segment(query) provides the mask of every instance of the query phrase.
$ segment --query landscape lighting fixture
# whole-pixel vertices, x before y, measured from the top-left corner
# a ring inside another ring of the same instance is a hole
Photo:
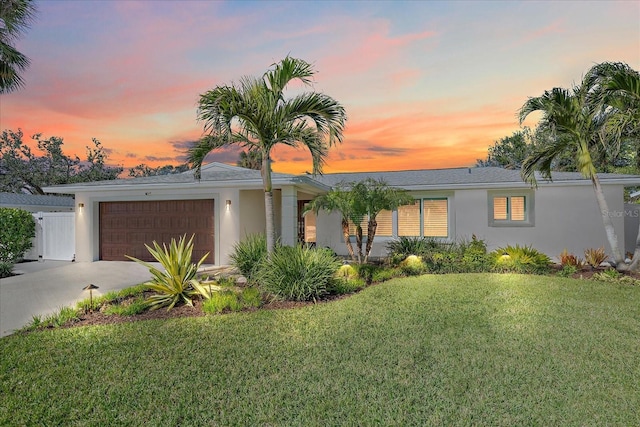
[[[90,311],[92,308],[92,291],[95,289],[99,289],[99,287],[98,287],[93,284],[89,284],[82,289],[85,290],[89,290],[90,294]]]

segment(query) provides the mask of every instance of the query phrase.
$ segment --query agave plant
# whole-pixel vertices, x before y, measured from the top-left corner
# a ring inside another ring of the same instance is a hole
[[[185,235],[177,241],[172,238],[168,248],[164,243],[160,246],[157,242],[153,240],[153,248],[145,244],[150,254],[164,267],[164,272],[144,261],[130,256],[128,258],[141,264],[148,268],[154,279],[144,285],[157,293],[148,298],[150,308],[155,309],[167,306],[167,311],[171,310],[180,300],[193,307],[192,297],[199,291],[199,283],[195,278],[198,269],[210,253],[204,255],[196,265],[192,261],[193,241],[194,235],[188,242]]]

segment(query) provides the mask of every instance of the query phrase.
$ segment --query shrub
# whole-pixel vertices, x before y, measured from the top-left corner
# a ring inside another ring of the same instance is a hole
[[[470,241],[462,239],[456,242],[448,242],[432,238],[410,237],[402,237],[387,244],[391,265],[400,266],[411,255],[421,257],[429,272],[437,273],[481,272],[491,270],[491,262],[486,251],[486,243],[474,235]],[[406,274],[417,274],[413,269],[409,269]]]
[[[572,266],[576,267],[576,270],[583,265],[583,261],[577,257],[573,254],[568,252],[566,248],[560,253],[559,257],[560,263],[563,267],[568,266]]]
[[[32,238],[35,237],[35,221],[31,213],[21,209],[9,208],[0,208],[0,278],[9,276],[15,263],[32,247]]]
[[[562,267],[562,268],[558,273],[559,276],[564,277],[569,277],[576,273],[578,269],[575,265],[567,264]]]
[[[328,293],[340,295],[356,292],[358,290],[366,286],[366,282],[363,278],[359,277],[358,270],[349,264],[345,264],[340,267],[331,281],[328,288]],[[366,269],[362,270],[366,272]]]
[[[592,277],[591,279],[605,282],[621,284],[628,285],[638,285],[639,281],[629,276],[624,275],[614,269],[606,269],[606,270],[596,273]]]
[[[0,278],[5,278],[11,276],[13,270],[14,264],[10,262],[6,262],[0,261]]]
[[[254,287],[248,287],[243,289],[240,295],[244,307],[254,307],[256,308],[262,306],[262,301],[260,293],[258,289]]]
[[[423,256],[431,252],[446,250],[448,246],[448,244],[434,238],[416,237],[410,237],[402,236],[387,243],[386,248],[389,254],[391,265],[397,266],[410,255]]]
[[[264,290],[279,298],[288,300],[303,301],[316,300],[327,294],[330,283],[341,264],[331,251],[326,249],[313,249],[301,246],[291,247],[284,246],[275,249],[271,256],[262,260],[257,271],[257,279]]]
[[[487,249],[485,241],[481,239],[477,239],[475,235],[473,235],[472,240],[467,242],[463,240],[457,243],[458,251],[462,253],[462,257],[458,272],[482,272],[490,270],[490,263],[489,258],[487,255]]]
[[[133,257],[127,257],[147,267],[154,278],[145,284],[146,287],[157,293],[148,298],[151,309],[155,309],[167,306],[167,311],[174,307],[181,300],[192,307],[192,296],[197,293],[192,284],[197,283],[195,276],[198,269],[208,255],[208,253],[203,256],[197,264],[192,263],[193,235],[187,243],[185,235],[180,238],[178,243],[173,237],[168,248],[164,243],[162,247],[154,240],[153,244],[154,248],[145,245],[152,256],[164,267],[165,271],[160,270],[148,263]]]
[[[603,247],[597,249],[591,248],[584,250],[585,259],[586,263],[593,268],[597,268],[603,262],[608,258]]]
[[[376,274],[384,269],[382,266],[373,264],[357,264],[352,267],[354,267],[359,277],[364,280],[367,285],[370,285],[371,283],[376,281],[374,278]]]
[[[250,234],[242,241],[235,244],[231,256],[230,254],[231,263],[249,280],[255,279],[256,271],[260,263],[267,256],[267,249],[266,236],[263,234]]]
[[[409,255],[405,260],[401,262],[400,267],[403,273],[410,276],[423,274],[426,270],[426,267],[421,257],[414,255]]]
[[[242,303],[235,292],[228,290],[215,293],[203,303],[203,312],[211,314],[216,314],[224,312],[225,310],[234,311],[239,311],[243,308]]]
[[[512,246],[510,245],[503,248],[499,248],[492,252],[490,256],[493,261],[493,265],[494,271],[501,272],[512,272],[530,274],[543,274],[548,273],[551,261],[548,256],[529,246]]]
[[[336,295],[341,295],[353,293],[367,286],[367,285],[364,279],[357,277],[351,279],[341,278],[336,278],[330,282],[328,289],[328,293]]]

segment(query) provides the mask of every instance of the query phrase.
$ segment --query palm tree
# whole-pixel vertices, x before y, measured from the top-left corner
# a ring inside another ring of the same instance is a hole
[[[209,152],[227,145],[238,144],[245,148],[258,151],[262,157],[261,170],[265,200],[267,249],[270,254],[275,246],[275,235],[271,170],[271,150],[280,144],[292,147],[305,147],[310,151],[313,163],[313,173],[321,173],[330,146],[341,142],[346,116],[344,108],[332,98],[322,93],[306,92],[285,100],[284,91],[290,82],[297,80],[308,86],[315,72],[310,64],[302,60],[287,56],[264,74],[261,78],[243,77],[238,84],[218,86],[200,96],[198,114],[198,119],[204,122],[205,135],[198,144],[189,150],[189,161],[195,169],[195,176],[199,178],[203,160]]]
[[[245,151],[243,150],[240,154],[237,162],[237,166],[255,170],[261,170],[262,164],[262,159],[261,152],[257,150],[249,150]]]
[[[317,214],[321,209],[330,212],[338,211],[341,215],[341,223],[344,239],[349,255],[354,262],[367,263],[375,237],[377,226],[376,218],[381,211],[386,210],[392,211],[403,205],[410,204],[416,200],[406,191],[390,187],[382,180],[376,180],[369,178],[362,181],[347,184],[341,183],[327,193],[315,197],[309,204],[307,210],[312,210]],[[349,221],[356,226],[356,244],[358,251],[356,255],[350,240]],[[363,253],[363,237],[362,222],[367,217],[367,243]]]
[[[361,223],[365,213],[365,209],[358,199],[354,198],[354,194],[344,183],[340,183],[328,192],[324,194],[317,196],[310,201],[306,209],[308,211],[314,211],[317,215],[321,209],[330,212],[339,212],[341,215],[341,226],[348,253],[352,261],[360,263],[360,259],[356,257],[350,238],[349,221],[356,225],[357,230],[355,234],[359,235],[359,242],[362,238],[362,234]]]
[[[353,190],[355,195],[363,198],[364,202],[364,206],[368,220],[367,225],[367,240],[363,262],[367,263],[373,244],[377,228],[376,216],[384,210],[391,211],[395,210],[400,206],[415,203],[414,197],[404,190],[391,187],[382,180],[375,180],[370,178],[355,184]],[[361,251],[361,244],[358,249]]]
[[[619,269],[626,268],[619,246],[611,218],[608,214],[609,210],[597,175],[592,156],[597,150],[610,145],[617,136],[607,131],[606,123],[610,113],[604,110],[590,98],[591,88],[589,79],[584,79],[582,85],[575,87],[571,90],[555,88],[538,97],[529,98],[519,111],[520,124],[534,111],[541,111],[543,116],[539,126],[550,130],[554,138],[552,143],[542,145],[536,148],[524,161],[521,173],[524,180],[536,185],[535,171],[540,171],[544,178],[551,179],[551,168],[553,161],[564,153],[574,152],[577,169],[586,178],[591,180],[599,207],[602,213],[602,218],[608,240],[612,250],[613,258]]]
[[[623,63],[613,63],[605,62],[592,67],[585,78],[594,89],[592,93],[593,102],[599,103],[602,109],[608,113],[608,119],[606,125],[609,133],[617,137],[614,141],[619,150],[621,139],[628,136],[636,146],[636,168],[640,167],[640,107],[640,73]],[[640,270],[640,228],[636,240],[636,247],[634,251],[633,260],[629,268],[635,271]]]
[[[12,92],[24,86],[24,82],[20,74],[23,71],[29,66],[30,62],[28,58],[17,50],[13,45],[29,26],[34,19],[36,14],[36,7],[34,2],[30,0],[0,0],[0,94]]]

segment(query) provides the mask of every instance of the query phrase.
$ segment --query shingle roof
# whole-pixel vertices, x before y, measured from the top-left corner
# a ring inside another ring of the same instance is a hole
[[[74,207],[74,198],[66,196],[44,195],[21,194],[13,193],[0,193],[0,205],[15,206],[49,206],[70,207]]]
[[[367,178],[372,178],[378,180],[383,179],[388,185],[405,188],[438,186],[436,187],[496,184],[506,185],[510,184],[522,186],[528,185],[522,179],[519,170],[512,170],[496,167],[474,167],[472,168],[460,168],[417,170],[384,172],[333,173],[312,177],[327,185],[334,186],[342,182],[346,184],[363,180]],[[553,172],[552,176],[553,182],[576,181],[591,182],[577,172]],[[636,179],[640,184],[640,177],[633,175],[605,174],[598,174],[601,180],[608,181],[619,179]],[[542,183],[547,182],[537,175],[537,179]]]
[[[442,189],[460,187],[490,187],[505,186],[526,187],[530,185],[522,181],[519,170],[511,170],[495,167],[480,167],[468,168],[459,168],[379,172],[333,173],[322,175],[296,175],[273,172],[272,177],[274,184],[305,184],[321,188],[332,187],[341,182],[348,183],[357,182],[368,178],[381,179],[391,186],[413,190]],[[96,187],[107,188],[117,188],[121,186],[143,185],[176,185],[180,186],[191,183],[210,183],[214,185],[249,185],[262,187],[262,180],[260,171],[217,163],[212,163],[202,167],[200,182],[195,179],[193,171],[187,171],[176,174],[92,182],[65,185],[45,188],[45,191],[73,192]],[[640,176],[611,174],[598,174],[603,183],[621,182],[625,185],[640,185]],[[589,180],[584,179],[580,173],[572,172],[553,172],[553,182],[574,182],[590,184]],[[540,184],[546,182],[538,177]]]

